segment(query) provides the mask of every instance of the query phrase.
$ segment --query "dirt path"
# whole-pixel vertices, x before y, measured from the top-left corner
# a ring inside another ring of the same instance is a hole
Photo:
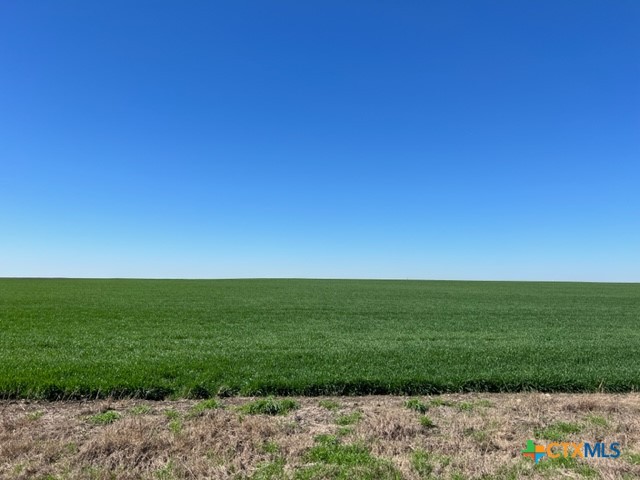
[[[474,394],[416,397],[409,409],[406,404],[408,397],[391,396],[295,398],[300,407],[282,415],[254,415],[240,409],[254,400],[246,398],[219,399],[220,405],[195,401],[170,401],[156,402],[136,400],[69,402],[0,401],[0,478],[31,478],[160,479],[183,478],[364,478],[524,478],[640,478],[640,394]],[[622,454],[617,458],[543,458],[537,465],[520,454],[529,439],[546,446],[552,441],[603,442],[609,454],[611,442],[619,442]]]

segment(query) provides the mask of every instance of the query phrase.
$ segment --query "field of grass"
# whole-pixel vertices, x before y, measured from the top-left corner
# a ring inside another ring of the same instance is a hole
[[[565,479],[630,480],[640,478],[640,395],[636,393],[619,394],[509,393],[466,393],[430,397],[364,396],[360,397],[232,398],[200,400],[155,401],[138,399],[51,402],[43,401],[0,401],[0,478],[17,480],[105,480],[178,479],[259,480],[533,480]],[[620,458],[545,457],[537,464],[522,455],[529,438],[544,446],[550,442],[620,442]]]
[[[219,394],[265,395],[270,394],[355,394],[378,393],[419,394],[459,391],[515,391],[532,389],[546,391],[627,391],[640,389],[640,284],[306,280],[114,280],[0,279],[0,397],[74,398],[83,396],[204,397]]]

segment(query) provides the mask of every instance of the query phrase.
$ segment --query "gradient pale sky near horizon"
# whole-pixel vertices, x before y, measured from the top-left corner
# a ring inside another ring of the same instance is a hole
[[[299,2],[25,1],[0,4],[0,276],[143,277],[225,278],[234,277],[284,277],[640,281],[640,1]]]

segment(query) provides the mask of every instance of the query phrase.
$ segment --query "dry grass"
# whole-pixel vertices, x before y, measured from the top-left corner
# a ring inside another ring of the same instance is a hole
[[[371,478],[384,474],[391,478],[575,478],[586,477],[612,479],[640,477],[640,394],[528,394],[473,394],[440,396],[438,401],[428,397],[418,397],[429,408],[425,413],[436,427],[427,428],[421,424],[422,413],[406,406],[407,397],[380,396],[327,398],[297,398],[300,408],[282,416],[249,415],[238,408],[250,400],[245,398],[222,399],[222,408],[194,409],[195,401],[170,401],[156,402],[129,400],[114,401],[52,402],[0,401],[0,478],[22,479],[38,478],[153,479],[190,478],[293,478],[304,473],[309,478]],[[535,439],[534,432],[551,432],[561,422],[572,425],[580,433],[568,433],[567,440],[621,442],[623,454],[619,459],[591,459],[568,465],[541,462],[538,468],[519,454],[527,439]],[[329,438],[330,454],[339,454],[342,446],[358,446],[363,451],[353,467],[349,456],[330,465],[321,465],[310,460],[309,452],[320,444],[318,438]],[[115,411],[121,416],[109,424],[91,420],[105,411]],[[348,416],[354,421],[338,421]]]

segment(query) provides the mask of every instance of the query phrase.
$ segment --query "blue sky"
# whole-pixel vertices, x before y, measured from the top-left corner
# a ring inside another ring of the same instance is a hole
[[[0,276],[155,277],[314,277],[640,281],[640,3],[636,1],[506,1],[458,2],[231,1],[219,2],[108,1],[4,1],[0,7]]]

